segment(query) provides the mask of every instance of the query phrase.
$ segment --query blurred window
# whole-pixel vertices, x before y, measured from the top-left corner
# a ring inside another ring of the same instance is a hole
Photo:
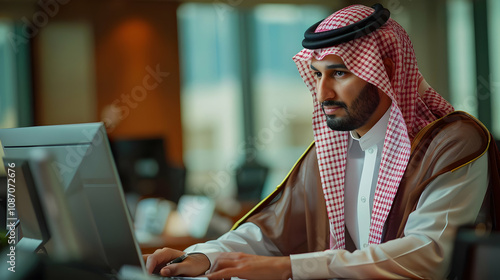
[[[15,50],[13,45],[14,35],[14,28],[13,24],[7,21],[0,21],[0,97],[0,128],[5,128],[16,127],[18,123],[17,118],[15,94],[16,92],[16,61]]]
[[[475,1],[471,0],[448,0],[446,4],[447,10],[449,75],[451,103],[458,110],[464,110],[477,117],[486,124],[496,139],[500,139],[500,113],[498,109],[500,105],[500,55],[498,51],[500,47],[500,37],[497,30],[500,25],[500,1],[494,0]],[[482,15],[487,18],[486,28],[488,32],[484,32],[483,21]],[[483,50],[488,47],[486,68]],[[484,58],[480,61],[476,60],[478,57]],[[475,34],[478,29],[481,34]],[[479,45],[483,49],[476,49]]]
[[[0,19],[0,128],[8,128],[12,127],[33,125],[32,95],[31,60],[30,38],[27,37],[24,24],[8,19]]]
[[[215,5],[186,3],[180,6],[178,12],[182,83],[181,94],[182,119],[184,146],[184,162],[188,171],[186,180],[187,192],[229,192],[234,191],[234,181],[232,177],[234,168],[227,165],[230,161],[235,161],[238,145],[242,138],[242,125],[239,70],[237,46],[237,25],[238,19],[235,12],[221,12]]]
[[[331,10],[320,6],[299,5],[279,5],[268,4],[257,6],[253,11],[253,26],[255,38],[252,40],[255,58],[255,72],[252,80],[253,84],[255,136],[254,145],[258,160],[266,166],[270,167],[269,177],[263,193],[265,195],[272,191],[283,179],[296,161],[313,140],[312,123],[312,97],[299,74],[292,57],[302,50],[302,42],[304,31],[314,23],[328,16]]]
[[[495,136],[497,140],[500,140],[500,110],[497,109],[500,108],[500,51],[500,35],[498,32],[498,27],[500,27],[500,1],[496,0],[488,0],[488,20],[489,44],[490,66],[490,75],[492,106],[492,119],[493,121],[492,132]]]
[[[235,195],[235,171],[244,161],[245,149],[249,144],[258,161],[270,169],[263,196],[268,193],[281,182],[300,155],[313,140],[311,124],[312,100],[309,92],[303,83],[292,59],[293,55],[300,51],[304,31],[313,23],[327,16],[330,9],[309,5],[280,5],[268,4],[258,5],[251,9],[244,25],[250,35],[246,54],[240,53],[238,40],[241,21],[241,9],[234,0],[232,5],[216,2],[209,4],[185,3],[178,8],[182,82],[181,102],[184,139],[184,160],[188,171],[187,184],[188,191],[215,195]],[[243,67],[248,70],[252,89],[254,134],[253,139],[244,139],[244,125],[241,75]],[[253,67],[239,64],[243,55],[250,57]]]
[[[477,108],[476,85],[475,51],[474,38],[474,32],[473,11],[472,2],[467,0],[450,0],[447,4],[448,32],[449,75],[450,85],[450,101],[456,110],[463,110],[477,117],[478,113]]]

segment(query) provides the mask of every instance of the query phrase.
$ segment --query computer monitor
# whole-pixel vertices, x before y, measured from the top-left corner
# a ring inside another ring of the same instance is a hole
[[[17,249],[35,252],[39,252],[50,239],[50,234],[45,216],[45,211],[42,206],[38,192],[35,186],[31,170],[28,162],[24,160],[4,158],[5,170],[7,170],[8,179],[6,182],[6,199],[7,203],[5,212],[6,224],[8,231],[6,236],[9,244],[15,243]],[[23,217],[21,223],[19,217]]]
[[[5,158],[35,162],[33,176],[34,185],[43,190],[40,197],[45,203],[46,217],[50,225],[50,240],[45,246],[49,256],[54,253],[53,249],[64,243],[75,246],[78,260],[109,269],[111,272],[119,270],[122,265],[144,266],[139,247],[133,232],[132,224],[117,171],[111,153],[106,131],[102,123],[26,127],[22,128],[0,129],[0,138]],[[56,209],[55,205],[60,207],[68,209]],[[60,234],[67,231],[72,234]],[[50,203],[51,198],[57,203]],[[59,234],[58,238],[53,237]]]

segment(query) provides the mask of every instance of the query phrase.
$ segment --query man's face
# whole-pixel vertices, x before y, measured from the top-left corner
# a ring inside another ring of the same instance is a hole
[[[327,124],[332,130],[343,131],[349,131],[354,130],[361,136],[365,134],[383,115],[388,108],[387,101],[390,106],[390,99],[375,86],[361,79],[349,71],[340,57],[335,55],[328,55],[322,60],[313,59],[311,63],[311,69],[313,70],[316,80],[317,99],[321,104],[327,119]],[[381,97],[383,102],[381,107]]]

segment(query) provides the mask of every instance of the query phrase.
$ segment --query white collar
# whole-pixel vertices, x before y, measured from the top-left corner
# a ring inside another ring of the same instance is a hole
[[[391,105],[383,116],[379,120],[366,134],[361,137],[359,135],[356,131],[350,131],[350,135],[352,139],[359,141],[360,146],[363,151],[379,143],[382,143],[385,138],[387,127],[389,121]]]

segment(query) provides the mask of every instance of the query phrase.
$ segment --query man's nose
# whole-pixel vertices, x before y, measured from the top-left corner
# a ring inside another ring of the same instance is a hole
[[[317,85],[317,90],[316,88],[317,94],[317,99],[320,103],[326,100],[333,99],[334,99],[336,94],[335,93],[332,83],[327,79],[322,79],[318,80]]]

